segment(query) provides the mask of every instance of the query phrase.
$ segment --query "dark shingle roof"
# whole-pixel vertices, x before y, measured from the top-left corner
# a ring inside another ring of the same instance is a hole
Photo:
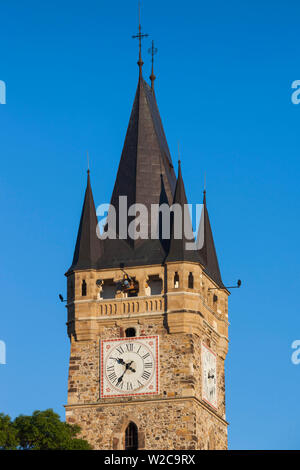
[[[152,204],[172,203],[176,182],[176,178],[154,93],[140,75],[129,123],[111,200],[118,216],[119,210],[119,196],[127,196],[127,202],[128,208],[133,204],[142,204],[147,207],[149,215],[148,227],[150,232],[150,216]],[[117,240],[104,240],[104,253],[99,264],[99,268],[120,266],[120,261],[127,265],[137,265],[162,263],[166,255],[167,245],[161,240],[130,240],[118,240],[119,228],[119,222],[117,217]]]
[[[143,204],[147,207],[150,216],[152,204],[180,204],[183,208],[187,201],[180,165],[179,168],[177,182],[167,142],[161,120],[154,92],[143,79],[141,73],[139,80],[129,122],[111,201],[116,210],[117,216],[119,211],[119,196],[127,196],[127,206],[138,203]],[[186,243],[190,242],[183,231],[183,239],[175,239],[174,234],[174,224],[171,228],[171,240],[163,240],[161,234],[159,239],[135,240],[123,240],[119,238],[118,217],[117,221],[117,239],[100,240],[96,235],[97,219],[90,181],[89,173],[72,266],[69,271],[79,269],[119,267],[121,262],[126,266],[133,266],[155,264],[161,264],[167,261],[185,261],[200,262],[204,267],[207,274],[221,287],[223,286],[205,199],[198,236],[198,244],[199,250],[186,250]],[[191,232],[193,227],[188,216],[188,223]],[[199,244],[202,235],[203,242],[201,248]],[[148,223],[150,231],[150,217]]]

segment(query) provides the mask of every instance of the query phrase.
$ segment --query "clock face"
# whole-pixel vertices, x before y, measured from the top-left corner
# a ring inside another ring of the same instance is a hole
[[[216,355],[202,342],[202,397],[204,401],[205,401],[215,408],[217,408],[217,366]]]
[[[123,338],[108,340],[103,340],[100,342],[101,366],[101,398],[149,394],[154,394],[158,393],[158,336]]]

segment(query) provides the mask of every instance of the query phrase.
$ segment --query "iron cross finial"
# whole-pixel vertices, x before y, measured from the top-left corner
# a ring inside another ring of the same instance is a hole
[[[152,57],[152,69],[150,77],[149,77],[151,81],[151,87],[153,91],[154,89],[154,81],[156,78],[156,76],[154,74],[154,55],[157,53],[158,49],[154,47],[154,42],[152,39],[152,47],[148,49],[148,53],[150,53]]]
[[[138,38],[139,40],[139,59],[137,63],[139,67],[140,71],[140,73],[141,75],[143,63],[141,53],[141,48],[142,40],[144,37],[148,37],[148,34],[143,34],[141,28],[141,20],[140,9],[141,11],[140,4],[140,0],[139,3],[139,31],[137,35],[132,36],[132,38]]]

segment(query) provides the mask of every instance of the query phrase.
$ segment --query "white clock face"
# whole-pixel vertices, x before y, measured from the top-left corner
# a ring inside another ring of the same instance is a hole
[[[202,397],[204,401],[205,401],[215,408],[217,408],[217,366],[216,355],[202,342]]]
[[[101,398],[107,397],[149,394],[153,394],[158,393],[158,336],[121,338],[110,340],[103,340],[100,342],[101,350]]]

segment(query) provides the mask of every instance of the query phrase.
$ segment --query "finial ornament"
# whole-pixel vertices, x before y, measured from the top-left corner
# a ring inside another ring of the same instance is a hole
[[[178,171],[181,167],[181,163],[180,154],[180,143],[178,140]]]
[[[141,18],[140,11],[141,9],[140,4],[140,0],[138,4],[139,6],[139,31],[137,35],[133,35],[132,38],[138,38],[139,40],[139,59],[137,63],[139,67],[140,74],[141,76],[142,71],[142,67],[144,63],[143,64],[141,52],[142,38],[147,37],[148,37],[148,34],[143,34],[141,28]]]
[[[89,176],[90,172],[90,168],[89,159],[89,154],[87,150],[87,172]]]
[[[156,76],[154,74],[154,55],[157,53],[158,49],[154,47],[154,42],[152,39],[152,47],[148,49],[148,53],[150,53],[152,57],[152,68],[150,77],[149,77],[151,81],[151,89],[154,90],[154,81],[156,78]]]
[[[204,183],[203,198],[203,204],[206,205],[206,171],[204,174]]]

